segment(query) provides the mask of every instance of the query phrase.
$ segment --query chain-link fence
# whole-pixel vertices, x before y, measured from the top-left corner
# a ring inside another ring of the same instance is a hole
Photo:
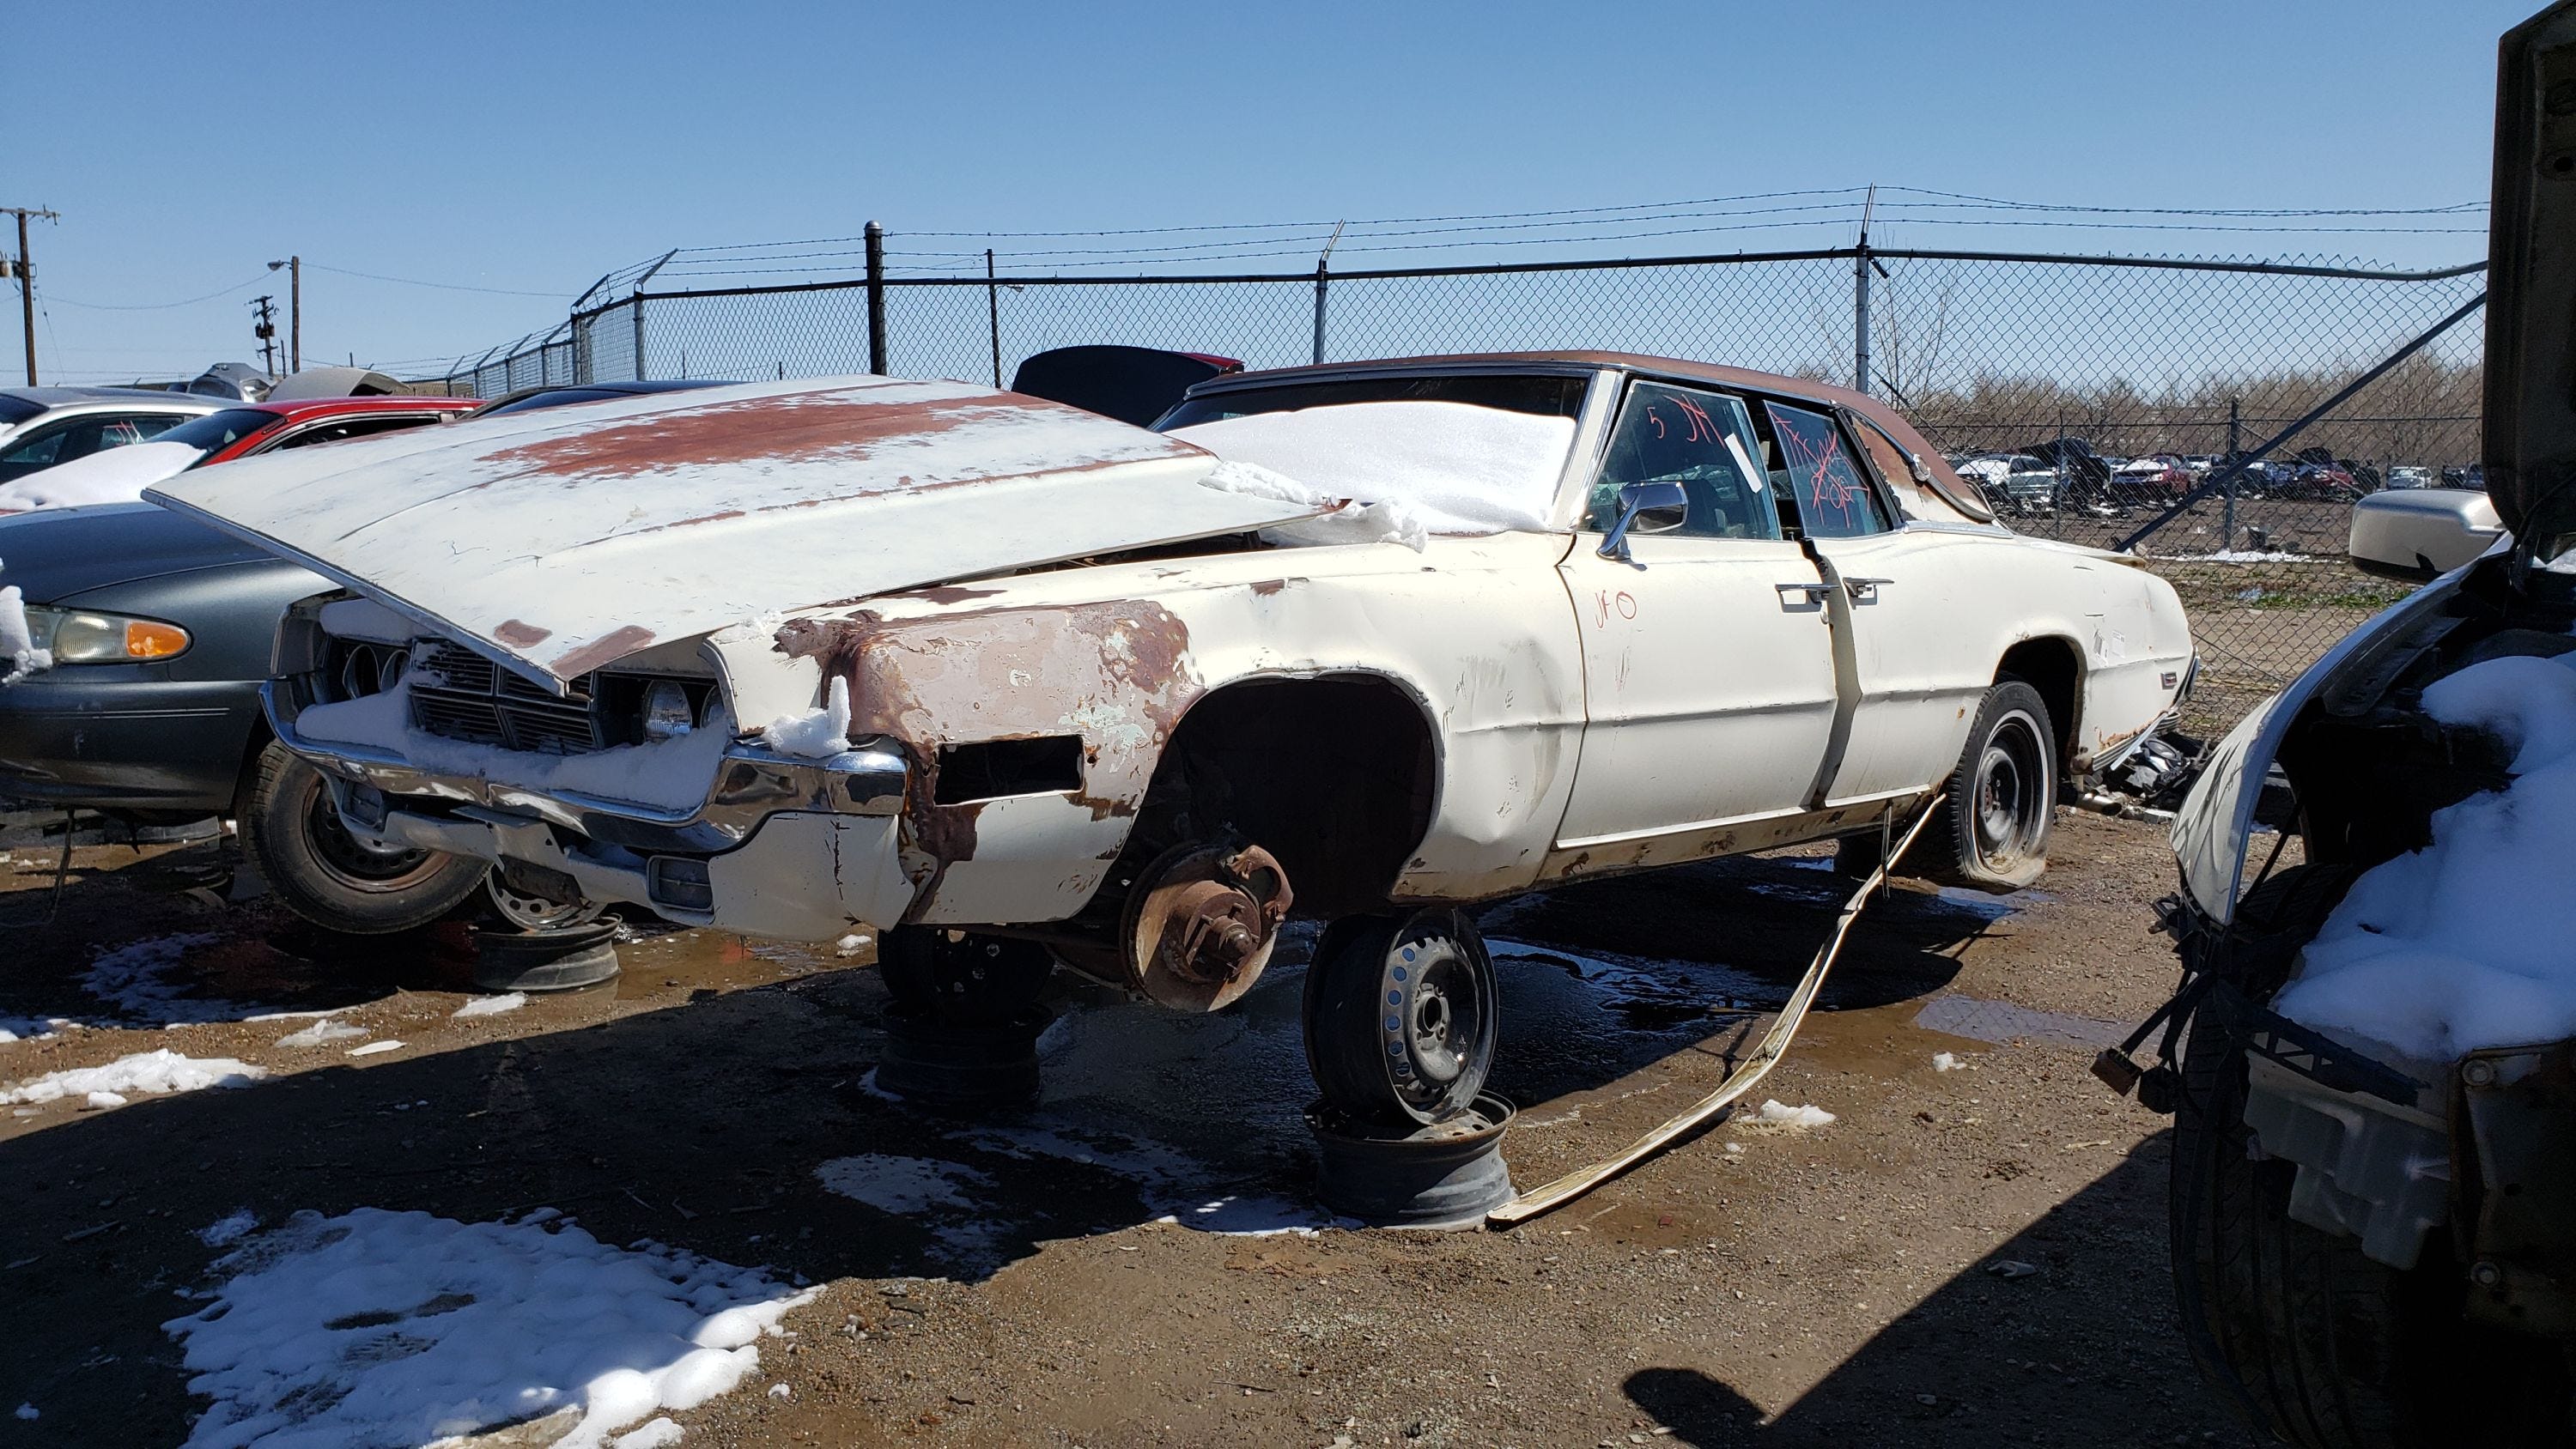
[[[533,385],[638,378],[774,378],[865,372],[875,342],[892,373],[1005,383],[1024,357],[1065,344],[1116,343],[1223,354],[1257,368],[1326,360],[1492,350],[1607,349],[1692,358],[1865,386],[1901,409],[1985,490],[2014,529],[2134,552],[2176,585],[2192,614],[2205,665],[2193,725],[2223,727],[2403,588],[2355,572],[2342,558],[2352,501],[2378,487],[2474,483],[2479,447],[2482,265],[2410,273],[2345,266],[1842,248],[1818,251],[1673,259],[1248,276],[1062,277],[874,276],[786,286],[632,293],[468,362],[424,387],[487,397]]]

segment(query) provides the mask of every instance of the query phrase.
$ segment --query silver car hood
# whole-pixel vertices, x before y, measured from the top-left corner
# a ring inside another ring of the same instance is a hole
[[[646,647],[768,615],[1092,554],[1251,530],[1316,514],[1318,506],[1201,486],[1219,460],[1191,444],[1053,403],[957,382],[869,377],[711,388],[409,430],[383,438],[271,454],[177,475],[147,495],[300,562],[554,687]]]

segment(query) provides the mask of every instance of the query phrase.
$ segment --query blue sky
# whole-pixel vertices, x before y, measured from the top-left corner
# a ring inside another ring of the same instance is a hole
[[[0,204],[54,206],[63,220],[37,226],[40,365],[51,380],[188,374],[211,360],[255,356],[247,306],[274,257],[305,257],[305,358],[422,365],[550,324],[599,273],[670,248],[846,236],[881,218],[901,251],[975,249],[985,241],[904,236],[1527,212],[1884,184],[2054,203],[2205,208],[2413,208],[2485,199],[2496,37],[2539,0],[2070,4],[1482,3],[778,5],[106,6],[21,0],[4,63],[14,136],[0,169]],[[2429,266],[2483,255],[2481,234],[2305,234],[1938,226],[1920,212],[1874,230],[1879,243],[2245,256],[2328,254]],[[1573,245],[1577,254],[1640,255],[1848,243],[1849,221],[1838,211],[1761,214],[1805,224]],[[1493,259],[1501,250],[1344,255],[1350,265]],[[2476,216],[2350,222],[2477,228]],[[999,239],[1029,252],[1070,242]],[[1297,271],[1312,259],[1244,263]]]

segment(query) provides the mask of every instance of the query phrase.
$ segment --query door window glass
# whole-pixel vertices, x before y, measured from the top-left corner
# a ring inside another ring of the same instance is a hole
[[[1779,444],[1783,486],[1793,500],[1806,535],[1821,538],[1851,537],[1884,532],[1891,526],[1881,502],[1853,456],[1839,426],[1830,414],[1767,401],[1765,406]]]
[[[1642,481],[1679,482],[1689,500],[1682,526],[1663,532],[1688,536],[1775,539],[1780,536],[1777,510],[1755,458],[1761,450],[1746,405],[1734,397],[1642,380],[1631,387],[1615,427],[1601,473],[1589,495],[1586,527],[1605,533],[1619,518],[1619,489]]]
[[[30,436],[0,455],[0,481],[6,481],[106,449],[148,440],[182,420],[171,414],[86,414],[67,419]]]
[[[275,449],[293,449],[395,431],[441,420],[439,413],[416,413],[343,419],[325,423],[288,435],[271,446]]]

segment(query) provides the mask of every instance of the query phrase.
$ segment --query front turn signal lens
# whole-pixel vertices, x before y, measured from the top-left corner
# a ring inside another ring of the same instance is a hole
[[[50,649],[55,665],[167,660],[184,652],[193,643],[190,634],[182,627],[164,622],[118,615],[31,605],[26,608],[29,627],[37,647]]]
[[[174,625],[149,620],[127,620],[125,628],[125,653],[130,659],[147,660],[168,658],[183,652],[191,643],[190,637],[184,629]]]

